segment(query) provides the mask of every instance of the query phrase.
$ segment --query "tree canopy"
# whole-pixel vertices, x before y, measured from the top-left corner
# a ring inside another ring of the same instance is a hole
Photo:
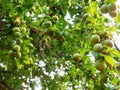
[[[41,85],[42,90],[120,90],[120,52],[115,42],[113,33],[117,33],[119,36],[120,22],[120,10],[117,0],[0,0],[0,90],[35,90],[36,85]],[[37,84],[37,80],[39,81]]]

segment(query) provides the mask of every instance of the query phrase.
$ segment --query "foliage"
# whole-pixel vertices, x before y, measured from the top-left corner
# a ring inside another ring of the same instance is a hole
[[[109,16],[108,14],[103,14],[101,11],[101,5],[106,4],[117,2],[114,0],[0,0],[0,52],[0,90],[27,90],[30,88],[34,90],[36,85],[40,84],[43,90],[66,90],[70,89],[75,90],[116,90],[120,89],[119,82],[120,84],[120,56],[119,51],[116,46],[112,47],[108,47],[108,46],[104,44],[104,40],[113,38],[113,32],[119,33],[118,29],[120,29],[119,24],[120,26],[120,17],[119,10],[114,12],[119,13],[114,18]],[[103,46],[99,52],[94,51],[94,45],[90,41],[91,35],[99,35],[100,39],[98,43]],[[95,66],[95,62],[100,59],[105,62],[107,65],[106,69],[102,71],[97,70]],[[73,55],[76,53],[80,54],[81,59],[77,61],[73,60]],[[41,83],[36,83],[35,78],[39,79]],[[109,18],[105,17],[108,16]],[[116,8],[119,9],[119,7]]]

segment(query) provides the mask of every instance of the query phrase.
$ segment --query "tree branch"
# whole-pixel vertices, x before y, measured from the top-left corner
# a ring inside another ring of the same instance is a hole
[[[120,52],[120,50],[117,46],[115,42],[115,40],[113,40],[115,48]]]

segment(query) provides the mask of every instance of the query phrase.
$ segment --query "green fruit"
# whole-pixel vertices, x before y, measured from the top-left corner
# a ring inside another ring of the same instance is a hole
[[[16,32],[13,34],[17,37],[21,37],[21,33],[20,32]]]
[[[104,49],[103,48],[102,44],[98,43],[94,45],[93,50],[96,52],[100,52]]]
[[[18,51],[16,52],[20,51],[20,46],[18,45],[14,45],[13,48],[13,50]]]
[[[17,53],[16,57],[19,58],[21,58],[22,54],[21,56],[21,52],[17,52]]]
[[[116,11],[112,12],[109,12],[109,15],[113,18],[117,16],[118,16],[118,12]]]
[[[107,83],[107,76],[106,72],[103,72],[99,74],[100,82],[103,83]]]
[[[81,59],[81,55],[79,53],[75,53],[73,56],[73,60],[76,62],[80,61]]]
[[[105,14],[108,13],[107,6],[108,5],[104,4],[101,6],[101,12]]]
[[[92,35],[90,39],[90,41],[92,44],[96,44],[96,43],[100,42],[100,38],[99,35]]]
[[[25,27],[21,27],[21,32],[25,33],[27,31]]]
[[[59,19],[58,16],[56,16],[56,15],[52,17],[53,22],[58,22]]]
[[[104,42],[105,45],[112,48],[114,45],[112,41],[108,39],[107,38]]]
[[[10,50],[8,53],[9,56],[12,57],[14,56],[14,54],[13,50]]]
[[[22,44],[23,42],[23,40],[22,39],[18,39],[17,42],[18,44]]]
[[[17,27],[18,26],[21,24],[21,21],[19,17],[15,19],[14,23]]]
[[[35,12],[36,9],[33,5],[30,11],[32,12]]]
[[[117,8],[115,3],[109,3],[107,6],[108,11],[110,12],[114,12],[116,9]]]
[[[105,61],[100,59],[101,60],[96,60],[95,65],[96,69],[100,71],[104,71],[106,69],[107,65]]]
[[[15,27],[11,30],[13,30],[13,32],[20,32],[20,28],[19,27]]]
[[[47,21],[43,24],[48,27],[52,27],[52,22],[51,21]]]

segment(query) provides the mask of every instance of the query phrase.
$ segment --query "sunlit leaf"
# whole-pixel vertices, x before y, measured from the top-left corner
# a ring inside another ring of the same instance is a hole
[[[22,69],[23,67],[23,65],[22,64],[18,64],[17,67],[18,69]]]
[[[103,55],[105,60],[110,66],[114,67],[115,65],[115,59],[114,61],[113,57],[105,55]]]

